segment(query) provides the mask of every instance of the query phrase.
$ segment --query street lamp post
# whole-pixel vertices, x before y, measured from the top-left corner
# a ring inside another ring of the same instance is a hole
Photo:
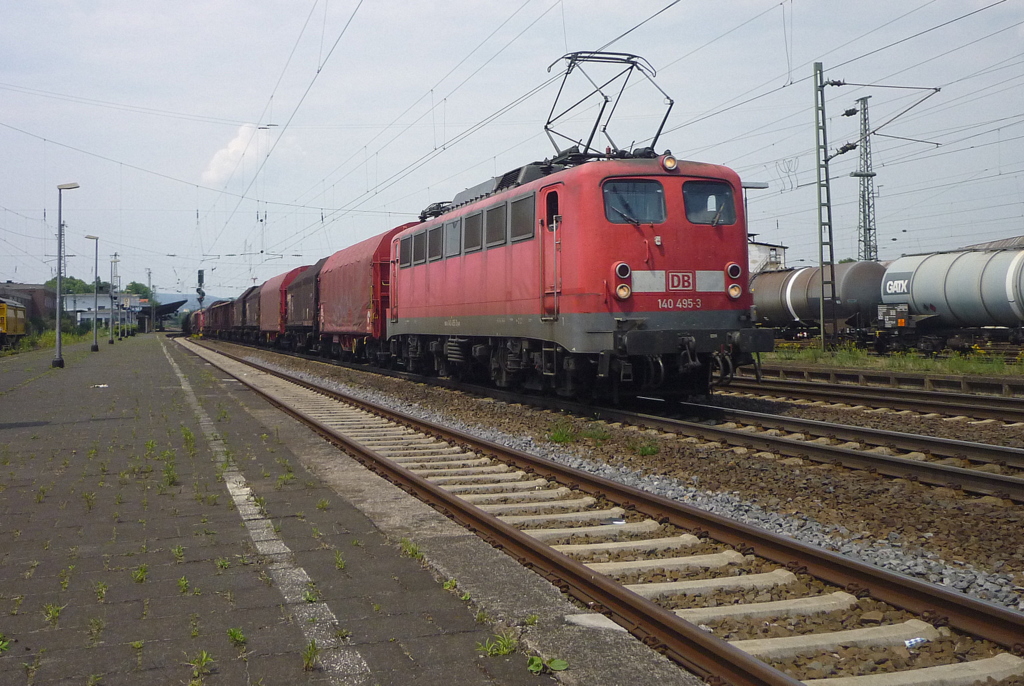
[[[63,246],[64,225],[62,219],[62,191],[80,188],[78,183],[58,184],[58,245],[57,268],[57,280],[56,284],[57,292],[56,325],[56,337],[55,356],[51,363],[53,368],[63,368],[65,364],[62,355],[61,318],[63,309],[62,294]]]
[[[93,322],[93,342],[91,348],[92,352],[99,352],[98,339],[98,288],[99,284],[98,273],[98,236],[86,235],[86,239],[94,240],[94,245],[95,249],[94,254],[94,299]]]
[[[116,252],[111,260],[111,277],[109,287],[110,304],[109,319],[109,339],[108,344],[114,344],[114,318],[115,296],[114,290],[115,276],[115,268],[118,261]]]

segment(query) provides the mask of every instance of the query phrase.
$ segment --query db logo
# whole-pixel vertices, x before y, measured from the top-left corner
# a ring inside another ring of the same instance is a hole
[[[885,292],[888,294],[907,294],[909,291],[909,281],[908,279],[901,280],[892,280],[885,283]]]
[[[692,291],[694,288],[694,276],[693,272],[668,272],[668,291]]]

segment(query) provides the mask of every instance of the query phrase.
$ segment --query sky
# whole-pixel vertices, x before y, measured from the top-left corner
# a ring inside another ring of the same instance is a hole
[[[787,245],[789,266],[818,262],[814,62],[822,62],[825,80],[845,83],[822,88],[830,151],[860,140],[860,117],[843,115],[867,96],[879,259],[942,250],[1024,234],[1024,0],[718,0],[512,0],[508,2],[453,0],[181,0],[170,4],[117,0],[48,0],[4,3],[0,34],[0,281],[41,282],[56,274],[58,184],[81,184],[61,194],[69,274],[90,282],[96,246],[101,279],[108,280],[114,252],[121,283],[152,281],[158,292],[193,292],[202,268],[209,294],[225,297],[417,217],[421,209],[491,177],[556,153],[543,128],[558,91],[566,53],[600,49],[642,56],[655,71],[654,81],[674,102],[657,147],[680,158],[728,165],[746,182],[769,183],[768,189],[747,191],[749,229],[761,241]],[[632,79],[607,130],[617,148],[648,145],[667,109],[662,94],[641,77]],[[859,149],[830,160],[835,259],[858,256]],[[591,100],[558,128],[571,137],[586,136],[598,113]],[[584,95],[581,73],[575,72],[563,96]],[[586,72],[596,79],[612,75],[595,67]]]

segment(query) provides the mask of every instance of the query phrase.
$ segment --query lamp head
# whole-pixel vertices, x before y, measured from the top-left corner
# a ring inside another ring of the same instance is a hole
[[[59,190],[67,190],[76,189],[80,187],[78,183],[74,182],[71,183],[61,184],[57,186]]]

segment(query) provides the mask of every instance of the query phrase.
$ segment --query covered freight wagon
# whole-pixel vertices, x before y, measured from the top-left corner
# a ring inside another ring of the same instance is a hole
[[[373,360],[378,343],[386,336],[386,313],[390,300],[390,247],[392,236],[416,224],[412,223],[400,226],[339,251],[329,257],[321,269],[319,279],[319,329],[322,349],[334,356]]]
[[[263,344],[278,345],[278,340],[285,332],[285,327],[287,319],[287,288],[299,274],[308,269],[309,265],[295,268],[285,273],[273,277],[263,284],[259,292],[259,328],[258,341]]]
[[[330,257],[324,257],[311,267],[301,273],[287,286],[286,317],[286,335],[288,346],[294,350],[301,348],[306,351],[312,350],[317,336],[317,315],[319,300],[318,280],[322,267]]]

